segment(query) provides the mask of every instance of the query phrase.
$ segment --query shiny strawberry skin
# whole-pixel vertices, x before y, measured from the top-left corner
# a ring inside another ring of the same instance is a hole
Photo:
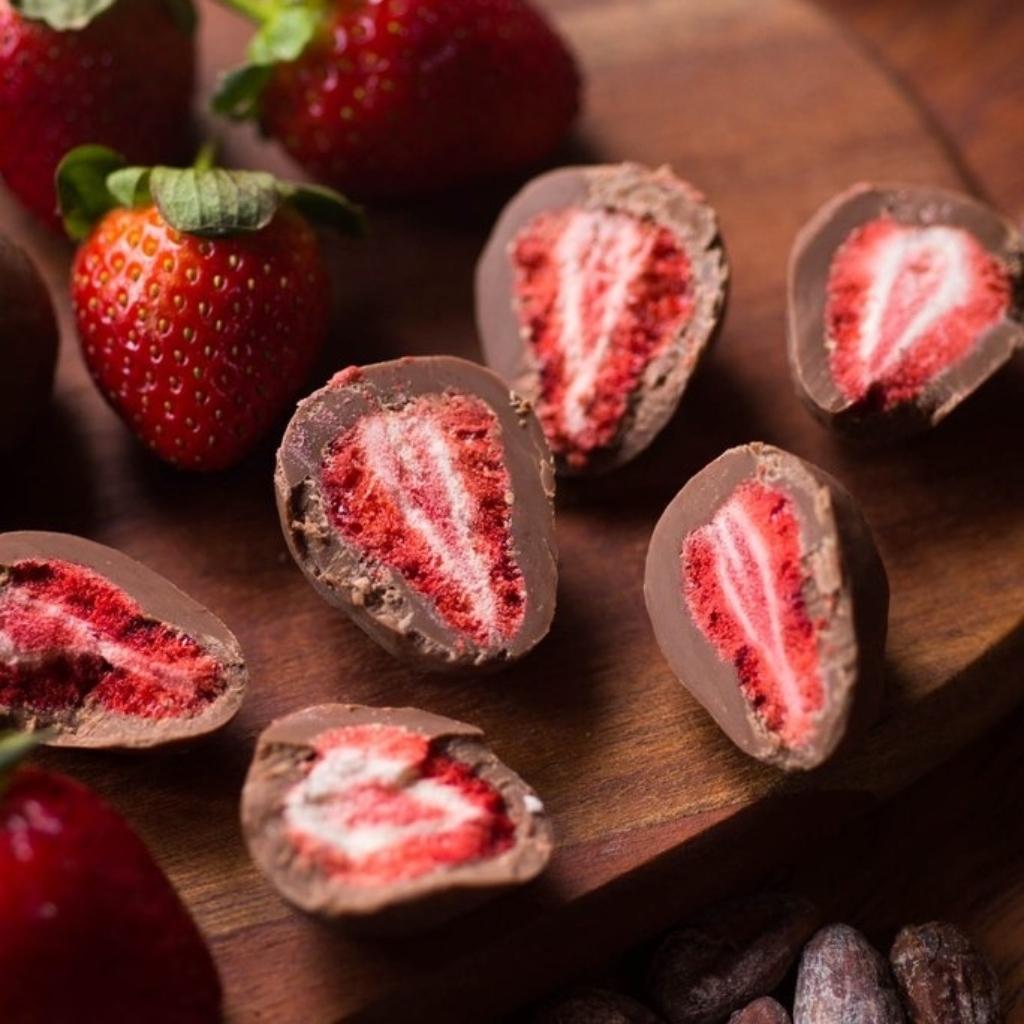
[[[58,163],[68,150],[79,144],[96,143],[111,146],[138,164],[175,162],[189,151],[189,122],[194,80],[195,50],[192,34],[177,26],[160,0],[121,0],[82,30],[59,32],[39,21],[26,19],[12,9],[8,0],[0,0],[0,175],[12,192],[41,220],[60,232],[53,181]]]
[[[523,0],[336,0],[317,36],[296,61],[277,65],[261,97],[263,131],[280,140],[293,157],[317,178],[358,196],[396,195],[439,188],[533,164],[548,154],[565,134],[578,111],[580,82],[575,63],[564,43],[537,10]]]
[[[112,1024],[137,1020],[153,1024],[213,1024],[220,1019],[221,988],[213,960],[194,922],[145,846],[120,815],[82,785],[66,777],[34,768],[21,768],[0,797],[0,1003],[3,1021],[13,1024]]]
[[[93,378],[112,406],[152,450],[173,465],[203,471],[220,470],[243,458],[300,389],[326,337],[330,315],[329,282],[316,233],[301,215],[284,206],[262,231],[209,239],[181,233],[169,226],[154,206],[136,209],[114,209],[101,220],[77,252],[72,269],[72,302],[83,354]]]

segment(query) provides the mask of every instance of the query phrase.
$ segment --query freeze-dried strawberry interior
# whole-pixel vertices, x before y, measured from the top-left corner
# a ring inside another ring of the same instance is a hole
[[[840,392],[851,402],[869,398],[887,408],[913,399],[928,382],[966,357],[984,334],[1006,315],[1011,301],[1011,285],[1005,268],[968,231],[944,225],[923,227],[902,224],[889,217],[880,217],[855,229],[835,253],[830,268],[825,316],[832,376]]]
[[[178,630],[147,617],[133,599],[102,576],[83,566],[59,560],[22,560],[0,572],[0,706],[26,709],[43,714],[95,706],[120,714],[152,719],[195,716],[222,693],[226,685],[219,665],[193,639]]]
[[[518,317],[541,374],[537,411],[553,449],[571,465],[583,468],[597,450],[613,445],[644,371],[690,321],[694,307],[692,268],[688,253],[674,233],[655,222],[611,209],[572,208],[539,214],[519,233],[512,246]]]
[[[303,857],[312,860],[333,877],[350,885],[371,886],[415,879],[431,873],[495,856],[512,846],[515,831],[500,793],[463,763],[439,753],[426,737],[400,727],[375,724],[337,728],[319,735],[313,745],[315,755],[304,778],[285,794],[284,814],[288,836]]]
[[[397,571],[413,589],[431,601],[443,623],[481,645],[499,644],[513,637],[521,626],[526,604],[525,582],[514,555],[511,534],[511,482],[504,458],[500,423],[491,408],[474,394],[448,393],[419,396],[398,409],[383,409],[365,416],[333,442],[322,469],[322,484],[330,519],[337,530],[374,562]]]
[[[780,490],[753,480],[742,483],[709,522],[685,538],[681,557],[683,590],[691,616],[723,660],[735,666],[744,696],[765,726],[788,746],[798,746],[810,739],[815,717],[825,703],[816,636],[824,623],[812,621],[805,604],[799,521],[793,500]]]

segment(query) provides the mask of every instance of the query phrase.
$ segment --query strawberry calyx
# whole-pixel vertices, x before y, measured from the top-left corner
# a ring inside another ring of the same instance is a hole
[[[325,14],[325,6],[315,0],[284,0],[280,2],[261,0],[221,0],[226,4],[256,22],[259,26],[247,48],[247,62],[221,75],[211,105],[216,112],[238,120],[258,117],[262,92],[276,64],[297,60],[312,39]]]
[[[17,767],[29,752],[46,741],[50,734],[44,730],[40,732],[0,732],[0,796],[4,793]]]
[[[103,13],[115,5],[119,0],[10,0],[12,8],[25,18],[32,21],[40,21],[57,31],[77,31],[83,29]],[[195,30],[196,15],[192,0],[161,0],[180,30],[189,33]]]
[[[57,192],[66,231],[72,239],[79,240],[86,238],[98,220],[112,209],[155,205],[166,222],[179,231],[203,237],[217,237],[264,230],[282,204],[288,204],[312,222],[355,236],[365,234],[365,222],[362,210],[339,193],[323,186],[283,181],[264,171],[231,170],[213,166],[208,149],[202,150],[196,164],[188,168],[129,166],[121,155],[105,147],[88,144],[71,150],[62,160],[56,175]]]

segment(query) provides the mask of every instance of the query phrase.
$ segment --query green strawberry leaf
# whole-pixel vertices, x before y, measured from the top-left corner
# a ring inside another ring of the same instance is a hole
[[[111,149],[93,144],[75,148],[65,155],[56,172],[56,188],[66,230],[72,239],[81,240],[87,236],[98,219],[119,204],[107,186],[107,178],[124,167],[124,159]]]
[[[215,112],[237,120],[245,120],[258,116],[262,91],[272,72],[272,67],[250,64],[246,64],[228,71],[221,76],[214,92],[212,107]]]
[[[299,57],[313,36],[321,17],[319,12],[311,8],[302,6],[284,6],[275,11],[261,26],[249,43],[248,52],[249,61],[256,65],[272,65],[279,62],[292,61]]]
[[[153,200],[148,186],[152,168],[131,166],[122,168],[107,175],[105,182],[107,190],[119,206],[130,208],[145,205]]]
[[[30,20],[41,21],[57,31],[76,30],[82,29],[103,12],[113,6],[115,0],[11,0],[11,6],[24,17]]]
[[[262,92],[276,64],[296,60],[311,41],[323,19],[322,5],[308,0],[286,0],[282,3],[265,3],[261,0],[227,0],[228,3],[259,22],[259,28],[250,41],[247,52],[249,62],[223,74],[215,90],[212,105],[214,111],[239,121],[258,116]]]
[[[311,221],[317,224],[331,227],[343,233],[357,237],[364,237],[367,233],[367,224],[363,209],[338,192],[319,185],[278,182],[278,191],[281,197]]]
[[[73,31],[82,29],[115,4],[118,0],[11,0],[11,6],[26,19],[43,22],[57,31]],[[196,24],[196,15],[191,0],[162,0],[175,23],[183,31],[191,34]]]
[[[231,170],[210,166],[212,149],[204,147],[195,166],[187,168],[125,166],[123,158],[102,146],[81,146],[67,154],[57,171],[57,187],[66,228],[72,239],[83,240],[102,216],[116,207],[133,208],[155,203],[165,221],[180,231],[208,237],[258,231],[266,227],[284,202],[311,221],[358,237],[366,233],[363,210],[335,191],[324,187],[281,181],[264,171]]]
[[[205,170],[156,167],[150,174],[149,186],[153,199],[164,218],[178,230],[199,235],[215,236],[245,231],[258,231],[270,223],[278,207],[280,199],[275,178],[266,172],[252,171],[229,171],[218,168]]]

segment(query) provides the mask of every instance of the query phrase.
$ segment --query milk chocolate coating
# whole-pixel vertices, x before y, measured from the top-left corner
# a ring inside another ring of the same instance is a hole
[[[365,632],[392,654],[427,672],[495,668],[523,656],[547,634],[554,614],[557,571],[553,507],[554,477],[549,450],[532,408],[485,367],[454,357],[412,357],[353,369],[344,383],[332,382],[300,403],[278,451],[275,485],[282,528],[291,553],[313,587],[328,602],[344,610]],[[321,468],[332,441],[363,416],[385,408],[397,409],[418,396],[448,392],[472,394],[483,400],[498,418],[505,461],[513,491],[510,528],[514,556],[523,574],[527,599],[524,620],[515,636],[500,646],[485,647],[445,624],[430,601],[409,586],[398,572],[368,560],[360,548],[351,544],[330,524],[321,487]]]
[[[875,717],[881,700],[888,607],[888,581],[870,531],[852,497],[839,483],[822,470],[778,448],[757,442],[728,450],[693,477],[669,504],[654,530],[648,552],[645,577],[645,600],[657,641],[673,672],[737,746],[752,756],[786,770],[813,768],[828,759],[845,739],[855,738]],[[685,537],[708,522],[742,482],[755,478],[786,493],[795,503],[800,523],[802,569],[808,578],[803,593],[809,616],[828,620],[819,635],[819,661],[826,698],[809,743],[789,749],[765,727],[740,691],[740,678],[733,664],[723,661],[690,615],[684,595],[680,555]]]
[[[894,184],[858,184],[827,202],[799,232],[790,257],[788,281],[788,358],[796,389],[815,416],[837,432],[869,439],[884,439],[910,435],[935,425],[1007,362],[1024,343],[1022,317],[1022,238],[1013,225],[987,206],[967,196],[937,188]],[[901,224],[921,226],[947,225],[966,230],[1003,265],[1010,276],[1014,291],[1008,315],[980,338],[966,357],[929,380],[914,399],[886,409],[864,400],[850,401],[837,388],[830,370],[826,336],[825,313],[828,279],[833,256],[854,229],[885,214]]]
[[[0,363],[5,389],[3,400],[0,404],[0,457],[13,451],[26,437],[50,399],[59,342],[59,333],[49,293],[35,266],[22,249],[0,235]]]
[[[247,672],[238,640],[215,615],[154,571],[116,550],[76,536],[56,533],[26,531],[0,534],[0,589],[7,584],[10,566],[22,560],[59,560],[83,566],[103,577],[135,601],[149,620],[176,628],[196,642],[221,668],[226,688],[203,711],[191,717],[146,718],[122,714],[87,702],[81,707],[55,712],[41,712],[25,708],[0,706],[0,726],[23,730],[50,729],[54,735],[46,742],[53,746],[86,748],[143,749],[184,741],[215,731],[230,722],[241,704],[247,682]]]
[[[533,1024],[662,1024],[661,1018],[645,1006],[628,996],[605,989],[587,988],[564,995],[546,1004],[533,1018]]]
[[[527,883],[541,873],[551,856],[553,839],[550,821],[532,789],[486,747],[480,729],[417,709],[377,708],[340,704],[313,706],[273,722],[260,736],[242,793],[241,812],[243,831],[253,861],[287,900],[308,913],[371,931],[393,933],[430,927],[466,911],[505,889]],[[500,793],[515,830],[513,846],[496,856],[438,870],[417,878],[378,885],[351,885],[332,877],[309,859],[303,859],[286,834],[282,809],[287,792],[302,780],[315,738],[327,730],[367,724],[396,725],[428,738],[440,754],[463,763]]]
[[[670,345],[647,365],[616,438],[609,448],[594,452],[583,469],[569,465],[556,454],[556,470],[562,475],[599,474],[623,465],[644,450],[671,419],[700,358],[716,334],[724,317],[729,272],[715,213],[698,191],[664,167],[654,171],[631,162],[626,164],[570,167],[547,173],[527,184],[505,207],[482,254],[476,273],[477,320],[485,361],[518,392],[535,403],[541,392],[540,368],[520,327],[515,294],[515,271],[509,251],[518,233],[538,214],[572,207],[620,211],[651,220],[669,229],[683,245],[693,268],[695,306],[692,316]]]

